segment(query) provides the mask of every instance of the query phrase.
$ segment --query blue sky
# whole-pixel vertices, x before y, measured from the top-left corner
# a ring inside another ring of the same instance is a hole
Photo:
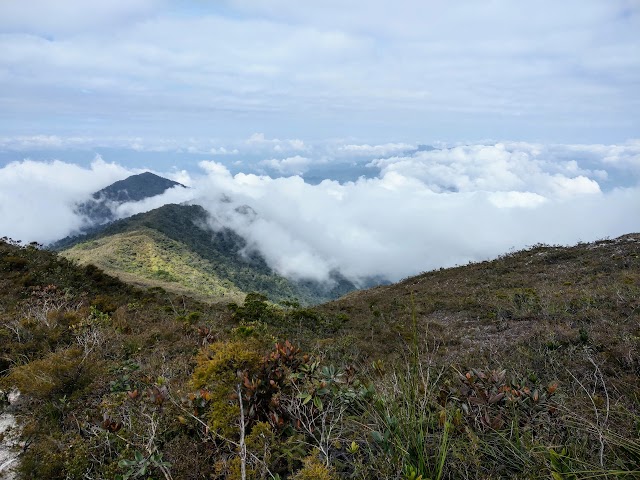
[[[638,0],[581,0],[518,2],[511,0],[385,0],[195,0],[170,2],[161,0],[0,0],[0,236],[49,242],[76,231],[83,223],[74,206],[110,183],[147,169],[193,187],[146,202],[119,207],[118,216],[145,211],[167,202],[194,202],[206,206],[215,222],[237,229],[281,274],[325,279],[334,267],[354,279],[381,274],[394,280],[429,269],[480,260],[540,242],[568,244],[640,231],[640,4]],[[249,204],[258,214],[258,220],[247,225],[228,208]]]
[[[97,3],[80,0],[5,0],[0,3],[0,131],[3,136],[51,135],[97,139],[142,137],[146,140],[218,140],[219,144],[244,139],[259,131],[273,138],[298,138],[309,141],[340,137],[370,142],[475,142],[486,139],[570,143],[618,143],[638,136],[640,93],[640,4],[636,0],[511,2],[506,0],[478,1],[353,0],[349,2],[335,1],[254,0],[204,1],[117,0]]]

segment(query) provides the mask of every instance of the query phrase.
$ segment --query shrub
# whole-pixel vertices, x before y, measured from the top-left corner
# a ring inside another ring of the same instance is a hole
[[[5,266],[5,269],[9,271],[22,271],[27,269],[28,261],[24,258],[9,255],[1,258],[2,262]]]
[[[256,370],[260,362],[260,354],[248,343],[234,342],[213,342],[202,352],[197,360],[197,365],[192,376],[192,386],[197,389],[201,389],[207,392],[205,396],[210,403],[208,410],[208,424],[213,431],[224,437],[236,437],[238,430],[236,425],[240,412],[237,400],[234,396],[238,385],[242,383],[243,372]]]
[[[234,320],[245,322],[260,322],[268,324],[277,324],[282,317],[282,312],[276,307],[269,304],[267,297],[259,293],[251,292],[246,295],[243,305],[239,306],[235,303],[229,304],[228,308],[232,312]]]
[[[69,395],[87,386],[91,380],[89,362],[85,363],[82,350],[77,348],[71,348],[51,353],[44,357],[13,369],[2,383],[18,388],[22,393],[41,400],[48,400],[58,396]]]

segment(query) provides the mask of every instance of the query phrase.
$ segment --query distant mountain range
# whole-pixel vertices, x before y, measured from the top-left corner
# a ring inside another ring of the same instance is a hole
[[[115,183],[95,193],[90,201],[79,205],[77,211],[85,217],[88,227],[79,234],[62,239],[52,244],[49,248],[60,251],[64,256],[81,264],[93,264],[129,283],[145,286],[154,286],[189,295],[211,302],[239,300],[250,291],[256,291],[277,302],[294,300],[304,304],[314,304],[335,299],[355,289],[355,285],[338,272],[332,272],[330,282],[323,283],[311,280],[290,280],[276,273],[268,264],[260,252],[247,249],[247,241],[233,229],[225,228],[214,230],[208,227],[208,213],[202,206],[167,204],[154,210],[115,221],[114,209],[125,202],[138,201],[164,193],[167,189],[183,185],[150,173],[143,173]],[[253,211],[250,206],[240,207],[239,214]]]

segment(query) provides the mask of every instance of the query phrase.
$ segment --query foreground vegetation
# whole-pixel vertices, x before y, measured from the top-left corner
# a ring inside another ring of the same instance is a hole
[[[289,302],[276,306],[259,294],[249,294],[242,303],[210,305],[157,288],[137,290],[91,266],[81,268],[34,245],[22,247],[6,240],[0,245],[0,388],[6,392],[15,387],[23,393],[19,408],[24,448],[18,471],[22,478],[289,479],[385,478],[407,480],[457,478],[640,478],[640,236],[567,248],[538,246],[489,262],[424,274],[392,286],[354,293],[336,302],[312,309]]]

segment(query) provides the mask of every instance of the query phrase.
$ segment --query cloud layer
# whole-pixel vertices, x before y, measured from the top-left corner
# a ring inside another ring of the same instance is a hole
[[[16,240],[45,242],[49,242],[62,238],[82,226],[82,219],[74,213],[75,203],[89,198],[92,193],[108,185],[129,175],[130,171],[119,165],[105,162],[98,157],[86,168],[57,160],[47,163],[28,160],[13,162],[0,169],[0,236],[8,236]]]
[[[426,270],[494,257],[513,248],[520,248],[540,242],[565,244],[615,236],[640,230],[640,142],[632,141],[619,145],[544,145],[506,142],[492,145],[463,145],[431,150],[408,150],[405,154],[371,159],[370,166],[379,175],[341,183],[330,179],[313,186],[298,176],[278,177],[248,173],[232,174],[227,166],[212,160],[202,161],[197,171],[163,174],[192,188],[170,190],[160,197],[120,206],[117,213],[125,216],[155,208],[165,203],[192,202],[202,204],[212,214],[211,227],[230,226],[247,238],[251,247],[260,250],[274,269],[290,277],[325,279],[335,267],[354,280],[377,274],[394,280]],[[14,162],[0,169],[0,235],[43,242],[59,239],[81,225],[73,210],[73,203],[85,199],[91,193],[136,171],[97,158],[87,169],[59,161],[48,163],[28,161]],[[287,156],[276,167],[298,166],[304,161]],[[256,214],[239,214],[237,208],[248,204]],[[365,148],[373,151],[405,151],[383,146]],[[328,149],[344,151],[339,145]]]
[[[182,138],[216,136],[238,139],[266,128],[269,134],[307,139],[341,136],[411,142],[416,138],[476,141],[483,138],[541,139],[545,141],[617,141],[637,135],[640,70],[640,5],[630,0],[538,1],[524,5],[502,0],[489,3],[399,0],[391,7],[383,0],[325,1],[202,1],[117,0],[96,4],[78,0],[0,1],[0,118],[4,133],[15,135],[125,135]]]

